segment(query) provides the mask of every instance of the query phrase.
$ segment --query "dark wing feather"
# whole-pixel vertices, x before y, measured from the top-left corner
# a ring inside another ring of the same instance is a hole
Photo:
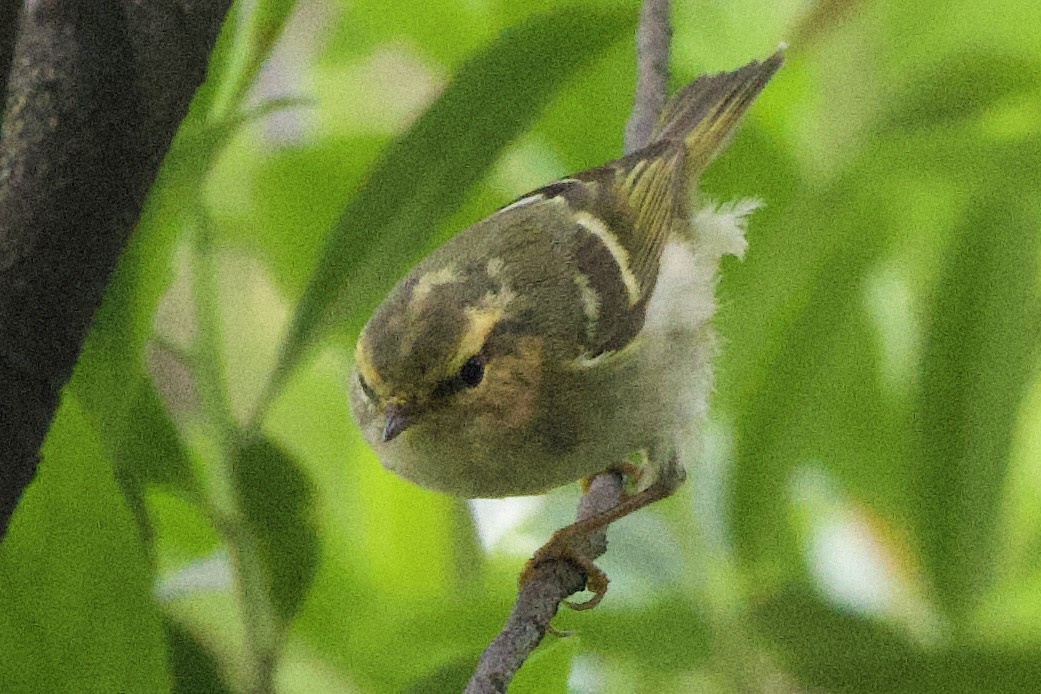
[[[591,356],[623,348],[642,328],[647,303],[655,287],[662,250],[677,224],[687,224],[690,187],[695,179],[721,149],[743,113],[781,65],[783,55],[780,51],[763,62],[755,61],[735,71],[700,77],[676,94],[665,107],[652,144],[632,154],[548,185],[523,197],[564,198],[576,226],[575,263],[598,298],[623,296],[625,301],[609,301],[590,327],[586,353]]]

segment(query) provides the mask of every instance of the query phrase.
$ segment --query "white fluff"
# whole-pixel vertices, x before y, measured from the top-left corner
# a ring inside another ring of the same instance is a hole
[[[742,258],[747,245],[745,234],[748,215],[762,206],[761,200],[743,199],[738,201],[719,205],[709,204],[697,210],[692,216],[690,223],[690,236],[685,238],[674,236],[666,245],[662,254],[656,287],[648,306],[646,324],[649,330],[668,332],[682,330],[696,330],[710,320],[715,310],[714,293],[720,259],[726,254]]]
[[[707,256],[714,256],[718,259],[724,255],[733,255],[741,259],[748,244],[745,238],[747,218],[751,213],[763,206],[762,200],[748,198],[718,205],[708,204],[695,212],[691,220],[691,229],[699,249]]]
[[[706,415],[713,380],[711,362],[716,350],[716,338],[710,322],[716,308],[715,295],[720,260],[725,255],[742,256],[746,247],[745,232],[748,215],[762,205],[758,200],[741,200],[720,205],[709,204],[698,209],[691,217],[689,233],[673,235],[663,250],[656,286],[648,305],[644,330],[648,348],[645,356],[649,371],[663,371],[669,375],[661,384],[661,397],[674,404],[673,418],[675,429],[672,447],[680,456],[682,463],[689,464],[697,459],[700,445],[700,427]]]

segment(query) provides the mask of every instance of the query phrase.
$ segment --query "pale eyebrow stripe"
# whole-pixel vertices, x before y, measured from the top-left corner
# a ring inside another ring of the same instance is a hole
[[[602,220],[585,211],[575,213],[575,222],[598,238],[611,255],[617,266],[623,283],[626,289],[630,305],[635,305],[641,298],[642,292],[637,279],[630,266],[628,253],[615,236],[607,227]]]
[[[450,264],[440,269],[427,273],[421,276],[412,289],[409,301],[409,308],[414,310],[416,306],[426,300],[435,287],[459,282],[461,278],[454,265]]]

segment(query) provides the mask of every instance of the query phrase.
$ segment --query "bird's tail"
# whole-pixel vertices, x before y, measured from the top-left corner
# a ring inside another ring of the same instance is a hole
[[[652,143],[683,140],[686,149],[685,166],[688,175],[691,179],[701,172],[725,146],[738,121],[764,87],[783,63],[785,47],[783,43],[773,55],[762,61],[753,61],[734,71],[701,76],[676,93],[665,106],[652,137]]]

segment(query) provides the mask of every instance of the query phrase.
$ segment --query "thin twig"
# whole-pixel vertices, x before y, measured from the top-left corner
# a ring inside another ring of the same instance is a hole
[[[562,601],[585,587],[586,577],[580,568],[564,558],[540,563],[535,574],[520,590],[515,603],[502,629],[485,650],[464,694],[488,694],[505,692],[511,680],[545,635]],[[668,77],[668,60],[671,29],[669,18],[670,0],[644,0],[637,32],[637,86],[633,109],[626,130],[624,151],[628,154],[647,144],[665,102]],[[621,500],[624,487],[622,474],[606,471],[594,478],[580,502],[576,519],[583,520],[611,509]],[[589,537],[586,555],[594,561],[607,549],[606,528]]]
[[[638,76],[632,111],[625,130],[624,153],[629,154],[649,144],[652,132],[667,98],[669,49],[671,37],[670,0],[644,0],[636,36],[636,48]]]
[[[505,692],[509,682],[543,638],[562,601],[570,595],[583,589],[587,579],[580,568],[566,559],[554,559],[539,565],[535,576],[521,588],[514,605],[502,629],[484,652],[464,694],[488,694]],[[606,472],[595,477],[580,502],[576,520],[583,520],[611,508],[620,501],[624,482],[620,473]],[[590,538],[587,554],[592,560],[605,553],[607,546],[606,531],[600,531]]]

